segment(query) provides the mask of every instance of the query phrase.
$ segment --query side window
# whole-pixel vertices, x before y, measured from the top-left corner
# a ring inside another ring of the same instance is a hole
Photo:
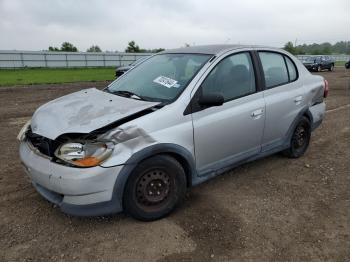
[[[247,51],[243,53],[235,54],[225,58],[217,64],[204,81],[201,86],[203,94],[210,93],[219,93],[223,95],[225,102],[230,100],[254,93],[256,91],[254,71],[250,55]]]
[[[297,70],[294,63],[291,60],[291,59],[286,56],[285,57],[288,69],[289,75],[289,81],[291,82],[296,80],[297,78]]]
[[[283,55],[277,53],[271,52],[259,52],[259,56],[261,61],[264,73],[266,88],[271,88],[275,86],[283,84],[288,82],[288,74],[285,62],[284,61]]]

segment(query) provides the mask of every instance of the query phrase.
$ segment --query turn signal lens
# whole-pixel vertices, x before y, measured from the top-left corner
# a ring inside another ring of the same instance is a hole
[[[101,160],[95,157],[86,157],[86,158],[73,161],[74,164],[78,166],[84,167],[88,167],[97,166],[101,161]]]

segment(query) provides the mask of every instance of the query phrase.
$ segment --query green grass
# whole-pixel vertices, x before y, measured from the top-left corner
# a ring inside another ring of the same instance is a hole
[[[113,80],[115,76],[115,68],[109,67],[111,68],[65,68],[61,69],[55,68],[46,68],[24,69],[0,69],[0,86],[22,85],[41,84],[64,83],[87,81],[96,81]]]
[[[340,66],[344,67],[346,62],[348,61],[336,61],[335,64],[335,66]]]

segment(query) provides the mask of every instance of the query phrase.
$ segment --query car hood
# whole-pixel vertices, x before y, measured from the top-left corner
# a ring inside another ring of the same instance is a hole
[[[66,133],[88,133],[129,116],[159,104],[159,102],[150,102],[123,97],[111,94],[94,88],[79,91],[59,98],[45,104],[36,110],[32,118],[31,126],[32,132],[37,134],[54,140],[59,136]]]

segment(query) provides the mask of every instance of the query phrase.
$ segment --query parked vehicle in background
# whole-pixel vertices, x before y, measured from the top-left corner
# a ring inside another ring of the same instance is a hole
[[[328,83],[322,76],[310,74],[298,59],[286,51],[274,48],[233,45],[215,45],[211,46],[197,46],[165,51],[156,54],[132,69],[122,77],[117,79],[102,91],[94,88],[79,91],[52,101],[37,109],[32,118],[22,129],[18,136],[20,143],[20,159],[35,188],[43,197],[59,206],[61,210],[69,214],[83,216],[102,215],[124,211],[137,219],[148,221],[158,219],[167,215],[184,200],[186,190],[240,164],[280,152],[291,158],[301,157],[307,150],[313,130],[323,122],[326,107],[324,99],[328,93]]]
[[[346,63],[345,64],[345,68],[350,69],[350,60]]]
[[[303,61],[304,66],[310,71],[315,71],[319,72],[326,69],[333,72],[335,63],[333,59],[332,59],[328,56],[310,56]]]
[[[127,66],[123,66],[116,68],[115,74],[116,78],[122,75],[129,70],[146,59],[150,56],[143,56]]]

